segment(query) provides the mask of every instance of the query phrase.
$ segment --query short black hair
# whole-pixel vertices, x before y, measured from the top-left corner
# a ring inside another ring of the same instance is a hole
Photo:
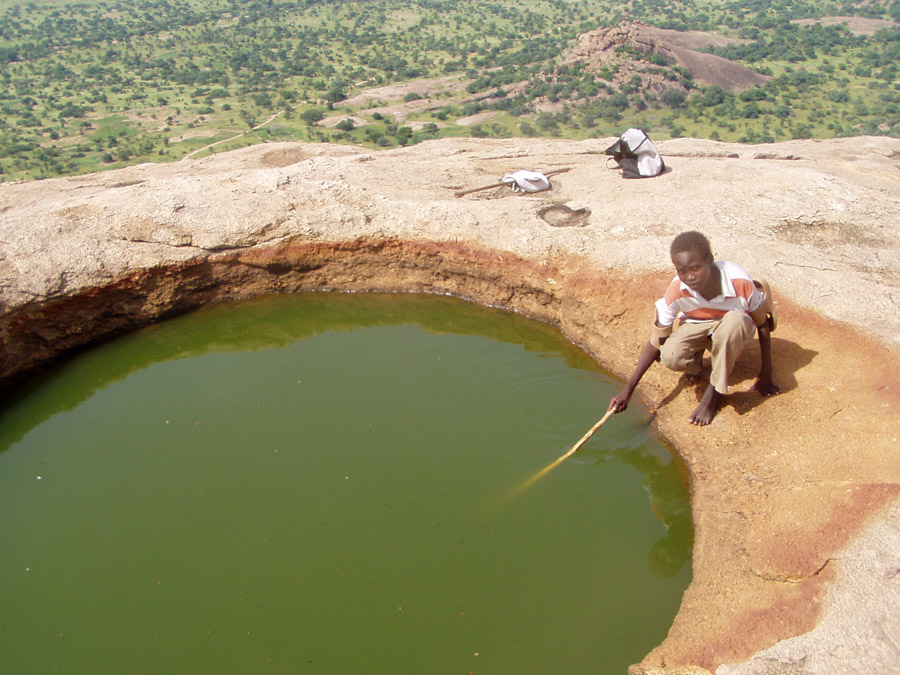
[[[675,254],[691,251],[698,253],[707,260],[714,260],[710,244],[706,236],[699,232],[695,231],[687,231],[681,233],[674,238],[670,247],[670,257],[674,258]]]

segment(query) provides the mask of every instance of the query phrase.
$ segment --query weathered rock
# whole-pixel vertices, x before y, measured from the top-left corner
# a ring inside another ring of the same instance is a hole
[[[896,460],[900,380],[895,370],[900,343],[900,160],[900,140],[871,137],[746,147],[684,138],[658,143],[669,170],[657,179],[626,181],[607,167],[602,151],[613,138],[579,142],[540,140],[445,140],[384,152],[316,144],[271,144],[169,165],[148,165],[88,176],[0,186],[0,379],[10,387],[22,374],[91,341],[219,299],[308,289],[405,290],[454,294],[520,310],[554,323],[614,373],[628,374],[646,337],[654,300],[672,274],[667,252],[671,237],[688,228],[706,232],[718,257],[734,259],[772,283],[781,321],[773,339],[775,377],[785,393],[767,400],[750,391],[759,356],[745,353],[733,377],[733,392],[711,426],[699,430],[686,422],[698,393],[664,368],[651,369],[641,384],[660,432],[678,448],[690,472],[695,525],[694,578],[666,641],[632,670],[663,673],[726,672],[814,672],[802,664],[823,663],[832,636],[843,631],[880,658],[880,673],[895,667],[899,608],[893,598],[900,575],[885,575],[883,621],[865,623],[858,614],[828,609],[846,602],[872,603],[866,575],[850,560],[889,561],[894,540],[861,538],[865,528],[893,527],[900,488],[900,464]],[[524,196],[495,187],[456,198],[455,192],[496,183],[506,173],[521,169],[570,171],[551,177],[552,191]],[[853,644],[830,655],[853,671]],[[774,664],[771,670],[737,670],[741,662]],[[786,650],[773,662],[764,650]],[[597,401],[598,417],[608,402]]]
[[[566,55],[563,64],[568,65],[579,64],[585,66],[589,72],[615,71],[615,81],[622,84],[637,76],[641,81],[641,88],[658,95],[667,89],[682,87],[655,69],[648,60],[655,56],[663,63],[684,69],[698,85],[718,85],[730,91],[740,91],[756,86],[764,86],[771,78],[735,62],[700,50],[707,47],[741,43],[746,41],[697,31],[689,32],[656,28],[639,22],[625,21],[615,26],[599,28],[579,35],[575,45]]]
[[[838,575],[852,578],[855,583],[838,585],[826,598],[822,618],[811,632],[784,641],[756,655],[746,663],[719,667],[716,675],[759,675],[790,672],[813,673],[880,673],[900,671],[900,624],[895,616],[900,603],[900,504],[896,503],[886,512],[885,517],[871,524],[851,545],[828,560],[827,564],[836,566]]]

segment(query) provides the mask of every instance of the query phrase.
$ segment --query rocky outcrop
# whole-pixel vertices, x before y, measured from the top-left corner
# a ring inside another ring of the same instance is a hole
[[[661,68],[654,68],[651,64],[663,64],[684,69],[698,85],[718,85],[730,91],[739,91],[756,86],[763,86],[770,78],[732,61],[700,50],[704,48],[740,42],[734,39],[700,32],[686,32],[655,28],[641,23],[626,21],[616,26],[600,28],[580,35],[564,60],[565,65],[582,64],[591,72],[613,71],[615,82],[626,83],[636,76],[642,80],[641,88],[658,95],[667,89],[679,86],[677,82],[673,82]]]
[[[808,672],[804,664],[865,663],[868,670],[890,672],[896,661],[899,574],[895,521],[900,479],[896,456],[900,382],[893,366],[900,351],[900,171],[900,140],[875,137],[746,147],[682,138],[658,143],[669,170],[658,178],[628,182],[607,167],[602,151],[613,138],[579,142],[540,140],[443,140],[380,153],[321,144],[269,144],[170,165],[144,165],[102,174],[0,186],[0,377],[7,388],[32,369],[113,334],[221,299],[300,290],[407,290],[460,295],[553,322],[615,374],[627,375],[645,339],[656,295],[672,274],[666,250],[673,235],[688,228],[706,231],[718,256],[738,260],[773,286],[781,321],[773,340],[775,378],[785,392],[768,400],[746,390],[759,365],[754,354],[746,354],[734,375],[733,392],[711,426],[698,430],[685,422],[698,393],[670,371],[651,369],[639,389],[654,410],[653,422],[682,455],[690,473],[695,530],[694,577],[667,639],[634,672]],[[550,191],[526,196],[496,186],[457,197],[455,193],[495,184],[503,175],[522,168],[559,172]],[[861,602],[873,612],[841,612],[847,602]],[[864,590],[876,576],[881,589],[875,598]]]

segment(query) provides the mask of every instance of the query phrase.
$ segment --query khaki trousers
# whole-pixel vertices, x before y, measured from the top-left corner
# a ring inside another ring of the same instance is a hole
[[[728,394],[728,378],[745,346],[755,336],[755,324],[748,314],[738,311],[730,311],[721,319],[695,323],[682,323],[667,339],[660,349],[661,361],[669,369],[697,376],[701,372],[703,354],[706,349],[710,349],[712,367],[710,382],[719,394]]]

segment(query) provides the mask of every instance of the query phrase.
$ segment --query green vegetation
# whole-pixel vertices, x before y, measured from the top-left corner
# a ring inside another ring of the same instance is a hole
[[[75,174],[148,161],[166,161],[258,142],[296,139],[394,147],[442,136],[556,136],[576,138],[614,136],[627,126],[641,126],[659,138],[687,135],[742,142],[871,134],[900,135],[900,29],[895,24],[872,34],[852,34],[845,26],[797,22],[831,15],[900,21],[900,1],[842,5],[830,0],[752,0],[748,2],[691,0],[676,4],[653,0],[546,0],[528,5],[510,0],[128,0],[35,1],[5,0],[0,15],[0,181]],[[622,83],[615,63],[598,71],[561,62],[578,34],[620,24],[627,9],[628,18],[661,28],[709,32],[743,41],[709,51],[772,77],[763,85],[737,93],[698,83],[659,54],[620,53],[640,66],[635,76]],[[641,86],[642,74],[651,74],[668,83],[660,93]]]

